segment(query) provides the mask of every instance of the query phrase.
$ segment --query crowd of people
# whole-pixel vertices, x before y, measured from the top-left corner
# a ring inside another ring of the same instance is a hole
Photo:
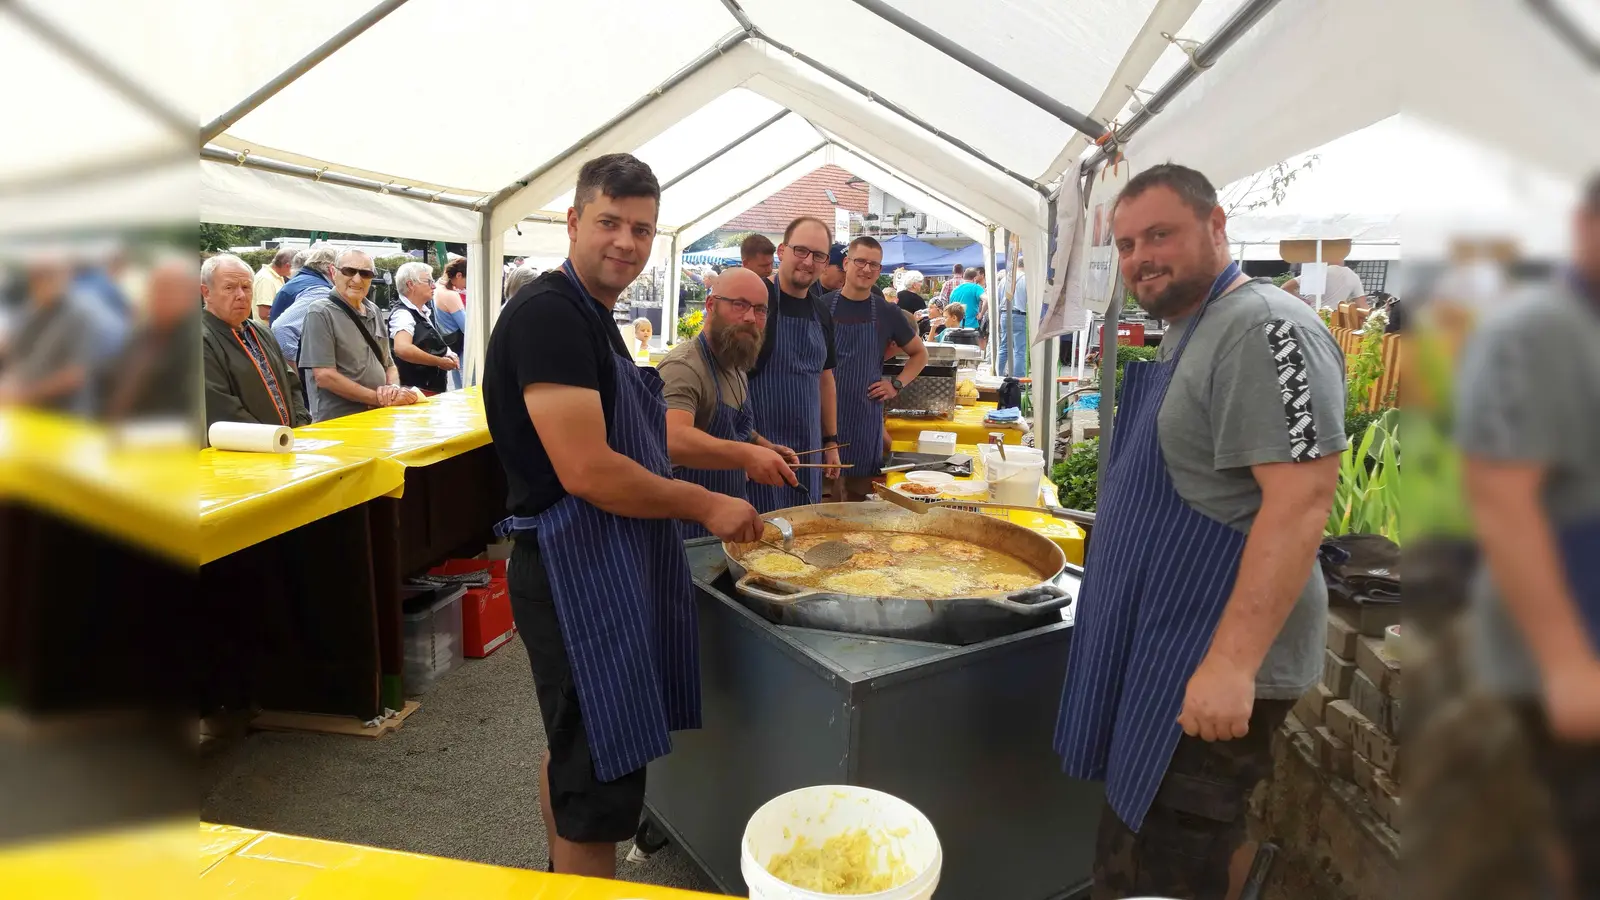
[[[192,389],[194,276],[192,263],[168,257],[154,261],[139,284],[130,274],[126,256],[120,247],[87,255],[62,248],[43,248],[29,255],[19,267],[19,277],[0,289],[0,406],[27,406],[69,415],[113,421],[144,418],[189,416],[196,397]]]
[[[200,276],[203,328],[202,353],[207,424],[226,421],[294,426],[331,419],[374,408],[415,403],[419,396],[461,387],[466,321],[466,258],[450,258],[436,280],[432,266],[420,260],[403,264],[394,272],[395,300],[386,316],[369,296],[377,273],[373,258],[363,250],[323,243],[296,252],[282,248],[256,273],[238,255],[218,254],[204,260]]]

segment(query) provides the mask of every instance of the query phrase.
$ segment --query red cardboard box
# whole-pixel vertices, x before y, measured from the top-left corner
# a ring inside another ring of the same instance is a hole
[[[461,559],[451,559],[430,570],[429,574],[442,575],[456,575],[479,571],[489,571],[491,578],[505,580],[507,560]]]
[[[464,656],[472,658],[482,658],[488,656],[511,639],[515,631],[507,584],[504,579],[493,579],[488,587],[468,589],[462,601],[462,615]]]

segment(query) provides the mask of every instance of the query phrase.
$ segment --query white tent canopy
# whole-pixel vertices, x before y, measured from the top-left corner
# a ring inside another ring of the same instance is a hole
[[[1526,253],[1546,257],[1563,256],[1569,243],[1568,216],[1576,201],[1573,185],[1453,130],[1410,116],[1394,116],[1285,162],[1289,170],[1300,170],[1285,188],[1281,204],[1270,201],[1270,171],[1243,179],[1218,192],[1225,208],[1259,202],[1267,205],[1229,216],[1230,243],[1259,244],[1294,238],[1351,239],[1361,244],[1401,244],[1411,253],[1433,255],[1441,252],[1444,235],[1514,238]],[[1298,169],[1313,154],[1309,170]]]
[[[1084,9],[1047,2],[894,1],[886,13],[867,2],[816,0],[800,15],[778,0],[686,0],[670,4],[447,3],[442,0],[408,0],[233,120],[213,140],[201,170],[201,218],[208,220],[361,230],[470,242],[476,255],[559,254],[566,242],[563,218],[581,161],[603,152],[632,151],[651,164],[664,184],[658,253],[668,255],[824,163],[834,163],[983,242],[998,228],[1019,234],[1025,256],[1045,257],[1049,186],[1069,167],[1068,142],[1088,120],[1062,115],[1059,104],[1103,113],[1121,108],[1169,43],[1159,32],[1176,32],[1197,6],[1237,7],[1242,0],[1139,0]],[[222,42],[206,49],[225,72],[185,108],[209,123],[313,48],[303,29],[257,39],[243,12],[223,9],[207,15],[239,18],[237,30],[215,21]],[[465,139],[439,139],[425,128],[375,127],[357,117],[342,123],[319,112],[380,76],[387,92],[429,118],[469,124]],[[902,11],[1003,70],[1001,79],[976,69],[892,20]],[[331,0],[279,10],[294,21],[352,22],[368,12],[365,0]],[[433,66],[407,66],[395,49],[419,38],[433,45],[472,49],[454,54],[446,77]],[[525,48],[527,35],[605,34],[608,47],[651,48],[613,65],[588,41],[539,41],[535,52]],[[470,290],[485,322],[498,310],[497,287],[485,260],[482,290]],[[1018,81],[1051,101],[1030,102]]]

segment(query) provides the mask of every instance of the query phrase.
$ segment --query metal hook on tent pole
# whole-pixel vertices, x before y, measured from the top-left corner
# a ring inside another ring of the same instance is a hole
[[[236,154],[235,153],[236,164],[240,166],[244,166],[251,152],[248,148]]]
[[[313,177],[315,181],[320,182],[324,174],[329,170],[330,166],[325,166],[317,170],[316,170]]]
[[[442,197],[445,192],[442,190],[437,192],[430,196],[429,202],[436,202]]]
[[[1176,37],[1166,32],[1161,32],[1161,37],[1184,53],[1188,59],[1190,66],[1197,72],[1202,72],[1211,67],[1209,63],[1203,64],[1198,60],[1197,55],[1202,46],[1201,42],[1191,39]]]
[[[1130,91],[1130,100],[1132,105],[1131,112],[1136,115],[1146,108],[1142,97],[1155,97],[1155,92],[1138,87],[1138,86],[1125,84],[1124,86]]]

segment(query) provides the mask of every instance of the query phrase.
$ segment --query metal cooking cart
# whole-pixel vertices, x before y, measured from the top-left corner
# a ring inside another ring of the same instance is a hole
[[[674,752],[649,766],[644,843],[659,833],[684,849],[725,893],[746,894],[740,871],[740,842],[746,822],[759,806],[778,794],[804,786],[829,783],[871,786],[905,799],[931,818],[945,853],[938,897],[942,900],[1050,900],[1077,895],[1087,888],[1103,788],[1064,776],[1051,744],[1071,633],[1070,616],[1018,634],[964,647],[888,639],[773,625],[735,599],[719,541],[711,538],[688,542],[700,607],[704,728],[673,735]],[[1075,594],[1081,570],[1070,566],[1059,583]]]

